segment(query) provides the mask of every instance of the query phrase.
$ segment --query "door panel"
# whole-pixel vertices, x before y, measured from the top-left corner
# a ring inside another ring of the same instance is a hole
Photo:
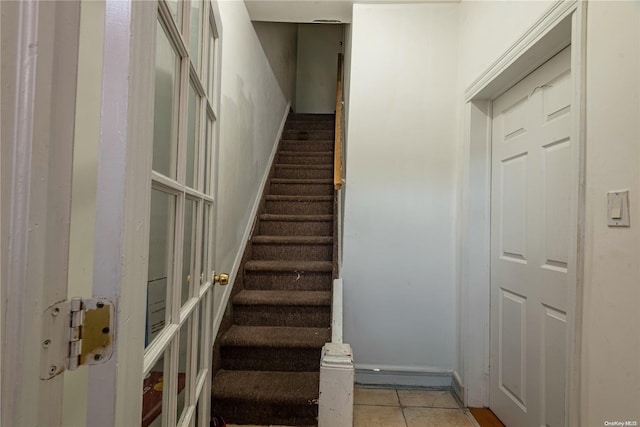
[[[570,48],[567,48],[493,102],[492,168],[491,299],[490,407],[507,426],[564,425],[567,328],[566,322],[570,236],[570,205],[577,192],[572,188],[571,93]]]

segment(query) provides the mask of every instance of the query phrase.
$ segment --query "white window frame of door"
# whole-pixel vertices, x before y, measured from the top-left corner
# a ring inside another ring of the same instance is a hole
[[[152,150],[154,111],[154,76],[156,29],[159,12],[165,20],[169,11],[165,2],[125,2],[106,0],[101,136],[99,146],[98,190],[96,224],[94,281],[93,294],[111,298],[117,305],[116,347],[113,356],[107,363],[90,367],[89,380],[87,422],[92,425],[136,425],[140,423],[144,371],[167,350],[169,356],[164,365],[177,373],[178,357],[176,335],[185,320],[194,324],[198,320],[194,311],[205,294],[212,300],[212,285],[209,280],[185,305],[176,304],[169,308],[176,323],[169,325],[145,351],[145,326],[146,287],[134,285],[146,283],[149,241],[149,211],[152,186],[196,197],[213,203],[213,198],[182,186],[173,180],[152,171]],[[200,108],[200,120],[214,119],[210,137],[215,143],[209,148],[214,159],[220,129],[216,119],[220,101],[220,48],[213,50],[214,89],[211,103],[202,97]],[[202,35],[212,26],[219,43],[221,27],[216,3],[205,0],[206,7],[202,12]],[[189,90],[189,79],[192,71],[187,59],[180,59],[181,91]],[[166,405],[174,407],[178,387],[169,380],[163,398]],[[208,392],[211,373],[208,368],[204,376],[189,379],[193,386]],[[203,308],[209,320],[204,332],[211,337],[212,301],[204,301]],[[164,424],[177,425],[175,409],[164,415]],[[182,239],[181,212],[178,205],[175,235]],[[193,416],[190,406],[194,402],[185,402],[188,418]],[[188,27],[187,4],[182,25]],[[210,175],[215,176],[216,162],[211,162]],[[215,194],[216,182],[212,179],[209,189]],[[215,244],[211,243],[209,250],[213,260]],[[192,348],[197,340],[192,327]],[[204,399],[205,414],[209,406],[209,399]],[[201,419],[203,425],[208,425],[208,417]],[[210,350],[204,360],[210,364]],[[216,221],[210,220],[211,234]],[[182,41],[180,49],[189,48]],[[199,170],[203,171],[201,154]],[[203,174],[199,173],[199,180],[202,185]],[[195,89],[202,94],[201,84]],[[199,138],[201,151],[203,134]],[[201,56],[207,43],[203,42]],[[177,260],[182,254],[174,253]],[[210,217],[216,211],[212,207]]]
[[[460,338],[461,346],[461,382],[456,388],[464,390],[462,398],[466,407],[484,407],[489,405],[490,245],[491,157],[491,109],[492,101],[568,45],[572,45],[571,62],[573,85],[572,105],[576,106],[572,137],[578,143],[573,145],[572,164],[574,181],[572,185],[577,195],[572,202],[570,227],[572,231],[569,262],[568,326],[566,420],[568,426],[580,425],[580,384],[578,371],[580,367],[580,339],[583,257],[584,211],[585,99],[584,90],[586,34],[586,1],[558,1],[552,4],[545,14],[465,91],[463,155],[463,182],[461,198],[461,241],[466,243],[459,253],[461,264]]]
[[[90,367],[87,397],[87,423],[95,425],[128,425],[139,422],[142,403],[141,393],[133,393],[126,390],[140,390],[143,379],[142,368],[143,364],[144,332],[138,325],[144,325],[145,317],[146,291],[145,286],[138,286],[146,281],[147,271],[149,191],[153,130],[153,89],[154,55],[155,33],[148,28],[155,28],[157,6],[155,2],[123,2],[107,0],[105,6],[105,16],[100,139],[98,145],[98,162],[93,283],[93,294],[109,298],[115,302],[117,310],[114,353],[107,363]]]
[[[174,232],[172,266],[168,271],[173,271],[171,285],[167,295],[169,316],[169,322],[145,349],[142,373],[148,373],[161,357],[168,356],[164,361],[163,425],[191,425],[194,407],[200,402],[203,412],[207,413],[209,402],[209,388],[204,385],[211,380],[210,366],[197,372],[193,370],[198,364],[200,349],[195,350],[203,331],[199,331],[199,316],[204,315],[206,320],[203,359],[210,364],[212,343],[209,329],[212,301],[211,265],[207,265],[203,284],[197,289],[197,275],[193,274],[188,299],[185,303],[181,303],[183,244],[185,203],[192,199],[196,204],[195,234],[192,244],[196,249],[192,255],[193,272],[203,271],[200,265],[201,256],[197,253],[202,249],[203,214],[206,205],[210,207],[208,211],[208,255],[213,253],[213,215],[215,203],[212,181],[215,168],[212,161],[217,139],[213,128],[208,142],[204,139],[210,122],[217,127],[218,95],[217,80],[210,81],[204,70],[213,72],[217,77],[217,48],[208,49],[210,30],[215,44],[219,36],[214,11],[209,2],[201,2],[200,27],[199,69],[197,64],[192,64],[190,55],[191,17],[190,2],[179,3],[181,22],[176,22],[166,2],[158,1],[158,19],[175,51],[180,65],[178,98],[178,131],[176,180],[155,171],[151,171],[151,188],[176,196],[175,215],[172,228]],[[187,133],[188,101],[192,87],[201,101],[198,106],[198,145],[194,148],[198,154],[197,177],[192,188],[186,185]],[[180,332],[186,323],[192,346],[185,359],[187,375],[184,392],[185,397],[184,416],[176,412],[178,391],[176,382],[179,359]],[[205,176],[205,145],[210,141],[214,141],[209,147],[209,176]],[[208,421],[208,417],[200,417],[201,425]],[[207,181],[210,194],[205,194]],[[207,84],[214,86],[205,90]],[[209,99],[211,93],[215,98]]]

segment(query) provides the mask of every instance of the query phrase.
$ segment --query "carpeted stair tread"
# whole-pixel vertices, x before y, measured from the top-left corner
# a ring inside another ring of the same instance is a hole
[[[290,130],[294,130],[298,129],[305,130],[335,130],[335,124],[334,120],[295,120],[291,121],[287,121],[285,129]]]
[[[295,121],[330,121],[335,122],[335,114],[329,113],[331,114],[324,114],[302,113],[293,113],[288,116],[288,120]]]
[[[260,371],[232,371],[220,370],[216,375],[213,382],[215,399],[235,400],[248,402],[289,405],[316,405],[319,393],[319,372],[282,372]]]
[[[288,178],[272,178],[270,183],[283,184],[329,184],[329,185],[333,184],[333,179],[310,179]]]
[[[266,198],[267,201],[275,201],[312,202],[333,201],[334,197],[329,195],[267,195]]]
[[[286,164],[276,164],[276,169],[280,169],[284,168],[289,169],[300,169],[304,170],[308,169],[327,170],[331,170],[333,169],[333,165],[327,165],[323,164],[317,165],[306,165]]]
[[[233,298],[233,303],[239,305],[260,305],[283,306],[330,306],[331,302],[331,292],[327,291],[288,291],[266,290],[242,290]]]
[[[333,268],[332,262],[326,261],[276,261],[250,260],[245,265],[245,271],[286,272],[301,271],[308,272],[332,272]]]
[[[333,221],[333,215],[322,214],[314,215],[299,215],[277,214],[263,214],[259,216],[261,221],[279,221],[302,222],[329,222]]]
[[[330,330],[326,328],[296,327],[270,326],[243,326],[233,325],[222,339],[221,344],[224,346],[247,347],[288,348],[313,348],[320,350],[324,344],[331,340]]]
[[[298,244],[320,245],[331,244],[333,243],[333,236],[295,236],[289,235],[281,236],[259,235],[252,239],[253,244],[276,244],[285,245],[289,244],[293,245]]]
[[[330,157],[334,156],[332,151],[280,151],[279,155],[286,156],[305,157],[309,157],[326,156]]]

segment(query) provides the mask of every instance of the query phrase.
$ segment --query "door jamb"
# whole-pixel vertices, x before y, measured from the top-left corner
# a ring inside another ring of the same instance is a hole
[[[573,231],[571,241],[569,263],[573,267],[569,269],[568,321],[567,376],[565,425],[580,425],[580,381],[582,298],[584,239],[585,127],[585,98],[586,2],[576,0],[568,1],[558,0],[495,62],[466,90],[464,110],[462,212],[461,240],[464,244],[461,250],[461,362],[465,383],[464,406],[489,406],[490,251],[491,109],[492,101],[568,45],[572,46],[571,61],[573,84],[572,104],[576,115],[571,136],[576,143],[573,147],[572,164],[574,181],[572,185],[577,195],[571,206],[570,226]]]

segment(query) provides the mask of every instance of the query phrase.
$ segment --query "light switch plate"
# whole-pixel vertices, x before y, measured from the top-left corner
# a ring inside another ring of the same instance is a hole
[[[606,195],[608,196],[607,217],[609,227],[630,227],[629,198],[629,190],[620,190],[618,191],[611,191]]]

